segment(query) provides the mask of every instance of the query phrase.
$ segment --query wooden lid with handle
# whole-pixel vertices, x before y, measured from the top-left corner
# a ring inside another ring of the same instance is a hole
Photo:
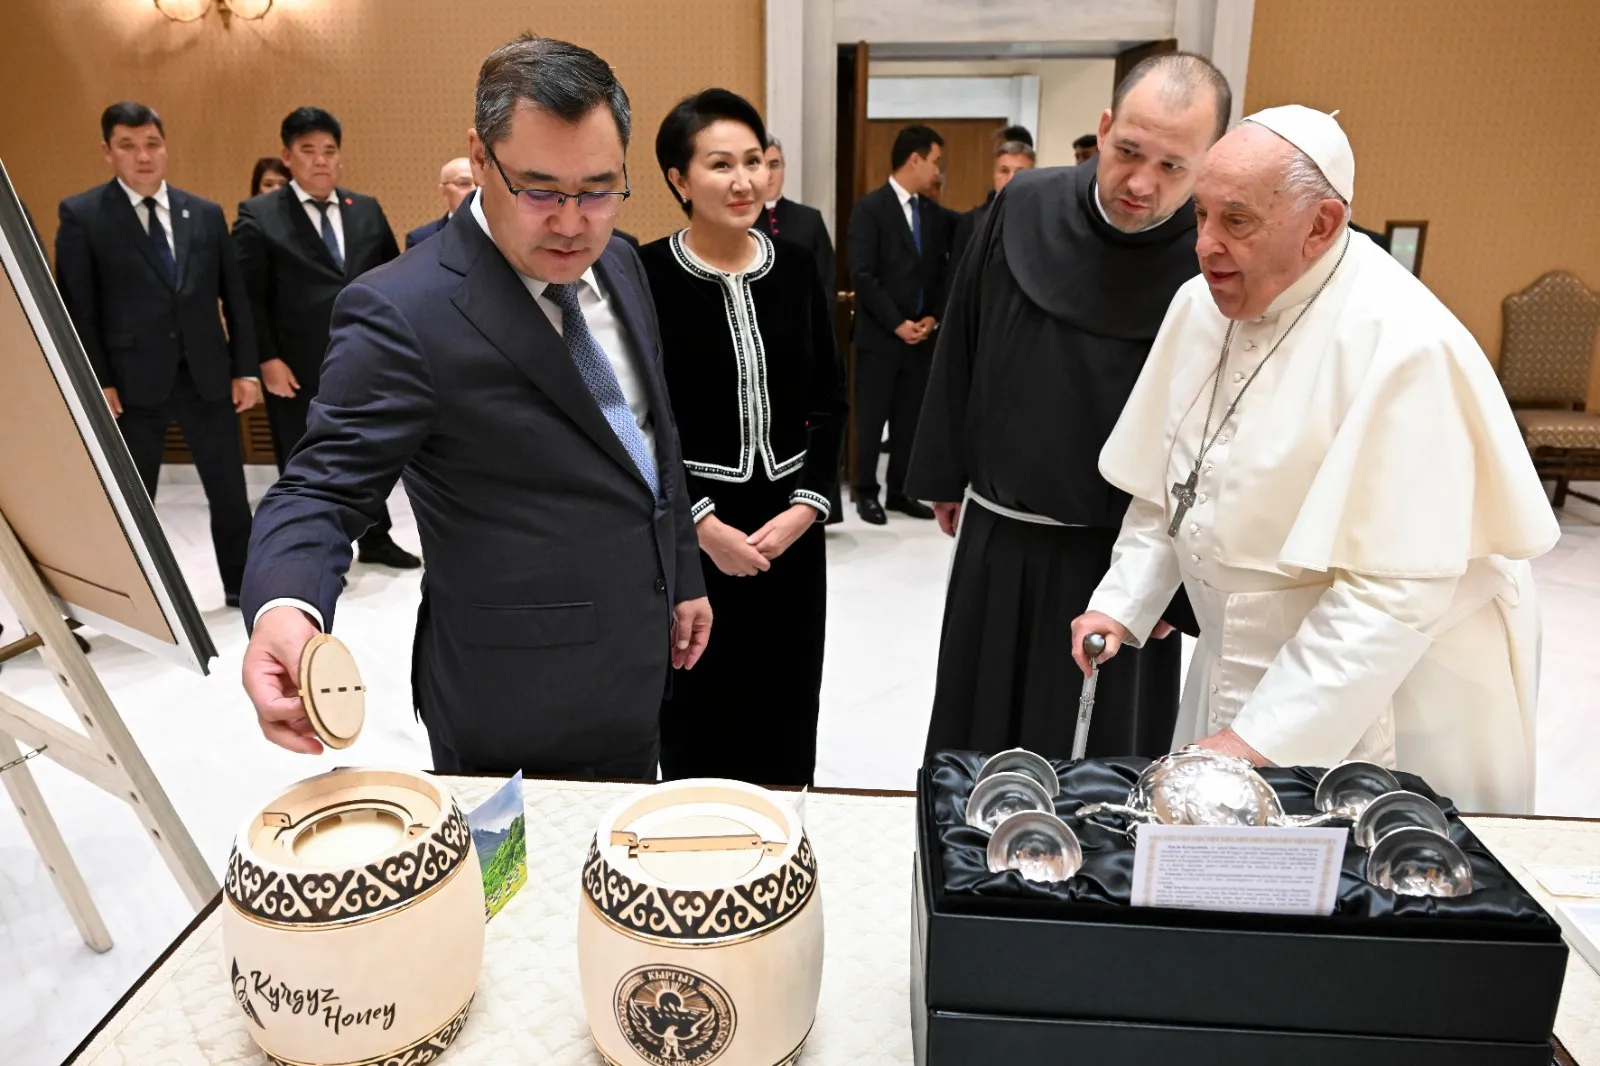
[[[307,715],[318,737],[330,747],[342,749],[352,745],[362,730],[365,714],[365,688],[353,655],[342,642],[327,634],[317,634],[305,646],[300,659],[300,696]]]

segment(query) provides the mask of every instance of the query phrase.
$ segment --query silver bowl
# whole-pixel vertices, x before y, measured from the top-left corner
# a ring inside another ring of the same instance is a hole
[[[1163,756],[1145,768],[1130,792],[1127,807],[1146,812],[1156,821],[1169,825],[1258,826],[1283,824],[1285,816],[1277,794],[1246,760],[1211,750],[1191,747]]]
[[[1051,812],[1021,811],[1007,817],[996,826],[987,845],[987,861],[990,872],[1015,870],[1028,880],[1042,882],[1066,881],[1081,868],[1083,860],[1081,845],[1073,829]]]
[[[1382,837],[1368,854],[1365,867],[1365,878],[1370,884],[1402,895],[1442,897],[1465,896],[1473,890],[1473,879],[1470,865],[1464,853],[1452,840],[1427,829],[1408,827],[1398,829]]]
[[[1431,800],[1419,794],[1403,790],[1389,792],[1370,801],[1355,821],[1354,838],[1358,846],[1370,850],[1378,841],[1399,830],[1407,828],[1423,829],[1447,838],[1449,834],[1448,822],[1442,810]]]
[[[1012,771],[1000,771],[977,783],[968,799],[965,811],[967,825],[992,833],[1000,823],[1010,816],[1023,811],[1053,813],[1052,799],[1039,782],[1029,775]]]
[[[1322,812],[1340,810],[1349,812],[1352,817],[1359,815],[1378,796],[1402,790],[1402,786],[1393,772],[1377,764],[1363,761],[1346,761],[1330,769],[1318,783],[1315,795],[1315,807]]]
[[[981,781],[999,772],[1018,772],[1033,777],[1044,789],[1049,796],[1054,797],[1060,793],[1059,777],[1051,764],[1040,755],[1022,748],[1015,748],[996,753],[986,760],[976,778]]]

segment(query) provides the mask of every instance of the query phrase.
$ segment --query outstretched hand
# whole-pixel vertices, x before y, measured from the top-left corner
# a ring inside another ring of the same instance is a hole
[[[264,613],[255,626],[243,659],[242,683],[256,710],[261,730],[268,740],[288,750],[313,755],[322,753],[323,749],[299,696],[299,665],[305,646],[320,630],[299,608],[280,605]]]

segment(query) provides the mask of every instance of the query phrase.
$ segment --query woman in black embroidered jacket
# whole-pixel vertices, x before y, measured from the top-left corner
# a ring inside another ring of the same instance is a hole
[[[679,672],[661,713],[663,777],[727,777],[770,785],[812,783],[826,615],[826,565],[824,531],[842,440],[846,389],[824,296],[807,250],[751,229],[764,203],[764,129],[756,109],[733,93],[714,88],[683,100],[664,120],[655,147],[667,183],[691,219],[687,229],[640,249],[660,322],[666,380],[679,430],[716,633],[695,670]]]

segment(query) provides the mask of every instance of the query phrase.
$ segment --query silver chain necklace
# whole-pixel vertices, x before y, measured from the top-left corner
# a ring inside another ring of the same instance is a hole
[[[1206,417],[1201,436],[1201,445],[1187,481],[1173,484],[1171,491],[1177,502],[1173,518],[1167,532],[1169,536],[1175,538],[1188,511],[1197,500],[1197,486],[1204,459],[1218,439],[1248,389],[1268,362],[1309,311],[1336,274],[1348,250],[1350,241],[1348,236],[1332,269],[1282,335],[1252,372],[1218,422],[1215,433],[1211,432],[1211,423],[1237,322],[1230,322],[1222,347],[1215,375]]]

